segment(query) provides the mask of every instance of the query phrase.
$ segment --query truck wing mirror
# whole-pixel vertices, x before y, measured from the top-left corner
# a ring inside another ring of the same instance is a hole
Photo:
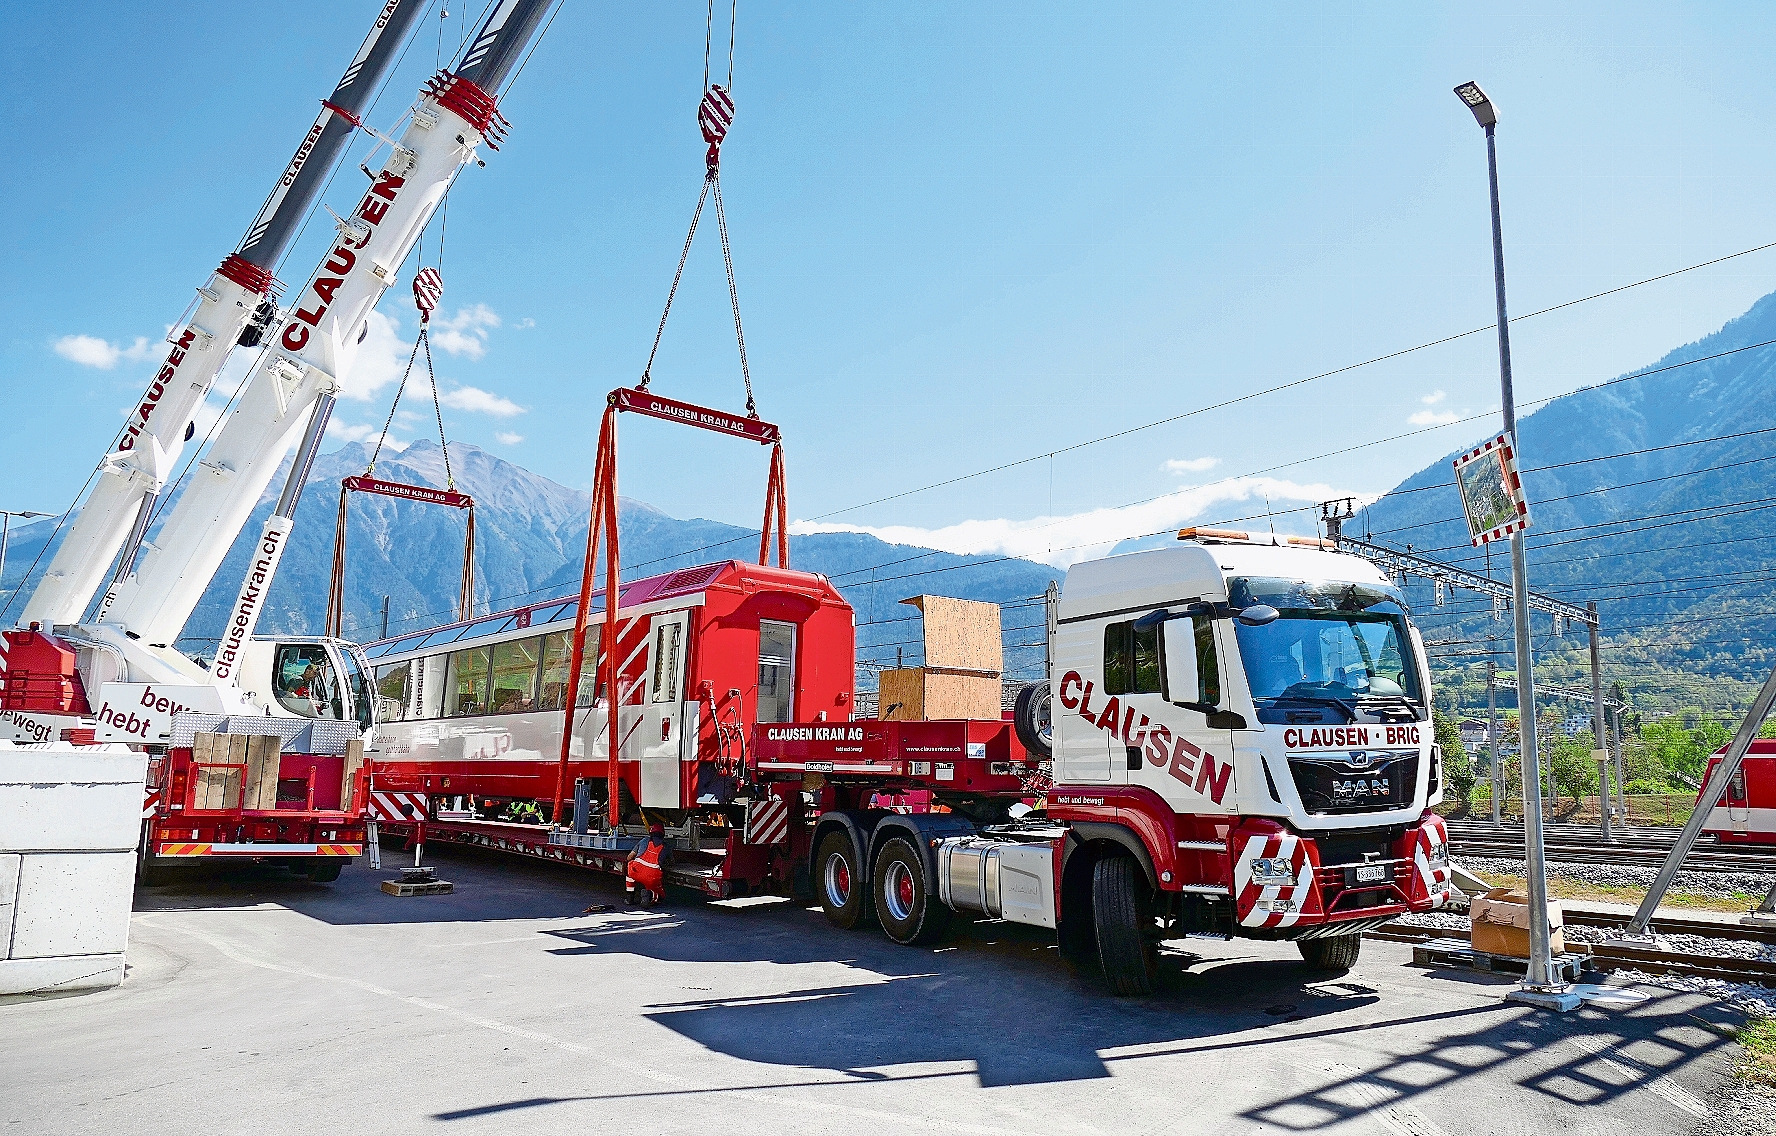
[[[1199,681],[1194,622],[1187,618],[1166,618],[1159,623],[1161,664],[1160,672],[1162,696],[1169,702],[1187,704],[1195,701],[1199,692]]]
[[[1241,624],[1247,626],[1262,626],[1275,621],[1280,617],[1280,612],[1274,607],[1267,605],[1252,605],[1239,610],[1235,614],[1235,619]]]

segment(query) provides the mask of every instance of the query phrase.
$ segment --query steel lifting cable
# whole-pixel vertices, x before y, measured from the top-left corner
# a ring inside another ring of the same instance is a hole
[[[443,283],[438,270],[424,267],[417,272],[412,287],[422,324],[364,476],[343,478],[341,483],[326,620],[326,635],[338,637],[342,632],[347,533],[347,506],[350,492],[363,492],[439,504],[466,510],[466,528],[458,617],[465,620],[472,614],[476,525],[473,497],[456,491],[441,410],[441,402],[429,340],[429,320],[442,295]],[[375,468],[381,449],[388,438],[398,405],[422,347],[425,354],[447,483],[445,490],[375,479]]]
[[[650,351],[638,387],[646,390],[651,380],[651,372],[704,208],[713,197],[746,397],[746,409],[749,416],[758,418],[744,339],[743,327],[720,180],[720,148],[734,117],[735,105],[732,97],[735,33],[737,22],[737,1],[731,4],[730,25],[729,66],[726,86],[708,82],[712,47],[714,0],[708,0],[703,87],[697,118],[701,134],[707,146],[705,177]]]

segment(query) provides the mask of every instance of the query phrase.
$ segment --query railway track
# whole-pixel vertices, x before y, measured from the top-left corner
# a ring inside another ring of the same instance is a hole
[[[1583,954],[1587,960],[1587,969],[1603,972],[1627,970],[1715,979],[1729,982],[1776,987],[1776,960],[1749,959],[1717,956],[1623,943],[1569,944],[1569,952]],[[1366,933],[1367,938],[1418,945],[1438,940],[1469,940],[1467,932],[1401,926],[1390,924]],[[1719,935],[1716,928],[1705,932],[1687,932]],[[1736,939],[1749,936],[1733,935]]]
[[[1596,827],[1552,824],[1544,828],[1544,848],[1550,861],[1620,865],[1657,868],[1663,864],[1675,841],[1676,829],[1634,828],[1616,831],[1614,841],[1605,843]],[[1495,828],[1489,821],[1449,821],[1451,847],[1455,854],[1503,859],[1522,859],[1525,854],[1521,825],[1507,822]],[[1698,843],[1682,865],[1687,870],[1711,872],[1776,872],[1776,848],[1768,850]]]

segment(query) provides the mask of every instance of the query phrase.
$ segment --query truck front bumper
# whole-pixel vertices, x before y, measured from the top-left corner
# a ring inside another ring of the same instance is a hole
[[[1441,818],[1428,811],[1388,845],[1367,854],[1358,862],[1326,863],[1319,842],[1271,819],[1246,819],[1229,837],[1237,924],[1244,933],[1277,938],[1317,937],[1331,933],[1333,925],[1351,923],[1352,932],[1398,915],[1439,909],[1455,894],[1448,857],[1448,831]]]

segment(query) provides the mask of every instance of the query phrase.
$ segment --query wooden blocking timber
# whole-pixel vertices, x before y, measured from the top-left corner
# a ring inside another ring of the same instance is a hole
[[[241,769],[233,767],[244,763],[247,738],[243,735],[197,733],[193,742],[193,761],[199,767],[194,770],[191,804],[193,810],[227,810],[239,807],[243,782]],[[239,743],[239,756],[234,756],[235,742]]]
[[[354,811],[354,802],[353,795],[357,776],[364,763],[364,746],[361,739],[353,739],[346,742],[340,797],[340,810],[348,812]]]
[[[244,758],[246,765],[246,798],[243,808],[251,810],[274,810],[277,805],[277,788],[281,761],[280,740],[276,735],[228,735],[232,743],[236,738],[245,741]]]

